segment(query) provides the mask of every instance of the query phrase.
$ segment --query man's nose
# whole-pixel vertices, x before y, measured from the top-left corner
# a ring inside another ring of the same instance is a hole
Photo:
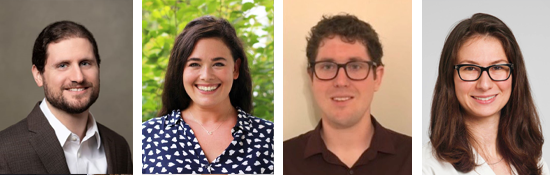
[[[337,87],[347,87],[349,84],[349,78],[347,77],[345,67],[339,67],[337,70],[337,74],[334,80],[334,86]]]

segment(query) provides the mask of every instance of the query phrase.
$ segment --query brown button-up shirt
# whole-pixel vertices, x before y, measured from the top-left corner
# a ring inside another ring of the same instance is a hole
[[[370,146],[359,158],[350,169],[334,154],[328,150],[321,136],[322,125],[320,121],[315,129],[299,136],[288,140],[284,142],[283,173],[285,175],[322,174],[330,174],[347,175],[358,174],[362,175],[369,174],[388,174],[397,175],[412,174],[412,163],[411,157],[412,145],[412,138],[387,129],[382,126],[371,116],[374,129],[374,134]]]

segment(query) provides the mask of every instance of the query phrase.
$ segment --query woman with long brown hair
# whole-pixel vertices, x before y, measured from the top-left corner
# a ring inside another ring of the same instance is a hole
[[[425,146],[423,152],[423,174],[537,174],[549,174],[548,168],[542,157],[542,146],[544,141],[538,115],[531,94],[524,61],[520,48],[512,32],[500,19],[488,14],[477,13],[470,18],[462,21],[453,29],[446,39],[440,59],[438,75],[432,101],[430,128],[429,133],[430,143]]]

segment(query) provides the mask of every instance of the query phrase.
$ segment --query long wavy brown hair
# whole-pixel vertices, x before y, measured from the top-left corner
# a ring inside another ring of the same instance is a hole
[[[508,102],[501,110],[501,115],[499,121],[497,140],[497,150],[507,162],[515,168],[518,174],[541,174],[541,168],[538,163],[542,155],[542,146],[544,141],[538,115],[531,94],[523,57],[519,46],[511,30],[500,19],[488,14],[476,13],[471,18],[460,21],[447,37],[440,58],[438,76],[433,96],[429,134],[436,158],[451,163],[455,169],[461,172],[471,172],[476,166],[472,145],[475,141],[464,122],[463,115],[464,111],[460,105],[455,93],[454,74],[458,50],[465,41],[477,35],[491,36],[500,40],[505,51],[508,61],[513,64],[512,78],[512,91]]]

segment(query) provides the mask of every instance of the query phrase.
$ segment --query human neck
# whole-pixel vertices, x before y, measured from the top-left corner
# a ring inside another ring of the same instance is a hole
[[[497,151],[497,141],[498,129],[500,117],[500,113],[498,113],[488,117],[481,117],[465,116],[464,118],[466,127],[470,133],[473,140],[472,145],[480,154],[486,158],[496,158],[500,157]]]
[[[349,167],[352,167],[365,150],[369,148],[374,134],[374,127],[371,120],[370,111],[361,118],[359,122],[349,127],[336,127],[327,120],[322,120],[322,126],[321,135],[327,147],[327,149],[334,153],[341,161]]]
[[[215,123],[219,122],[224,119],[228,116],[236,115],[237,112],[235,108],[231,105],[230,101],[225,102],[221,104],[223,105],[208,106],[204,106],[196,105],[198,104],[192,102],[189,106],[185,111],[191,114],[192,120],[194,120],[202,124],[209,123]]]
[[[73,133],[77,134],[81,140],[82,140],[85,135],[87,127],[87,125],[89,114],[89,109],[81,113],[77,114],[72,114],[57,108],[50,104],[51,103],[47,100],[46,99],[46,103],[49,109],[54,116],[55,117],[68,129]]]

